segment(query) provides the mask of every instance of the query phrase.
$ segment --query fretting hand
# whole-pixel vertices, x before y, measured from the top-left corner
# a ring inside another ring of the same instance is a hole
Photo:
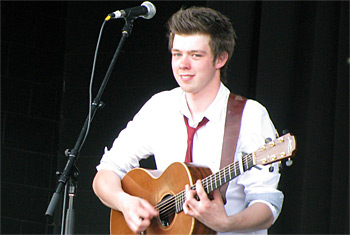
[[[186,195],[186,200],[183,206],[184,213],[191,216],[195,218],[207,226],[216,231],[221,231],[219,232],[225,231],[225,222],[228,216],[227,216],[221,196],[219,190],[215,190],[213,193],[213,198],[214,199],[210,200],[203,187],[199,179],[196,183],[196,190],[191,190],[189,185],[185,185]]]

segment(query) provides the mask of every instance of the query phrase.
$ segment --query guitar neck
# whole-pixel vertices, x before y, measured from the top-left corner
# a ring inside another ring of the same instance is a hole
[[[201,180],[203,187],[207,194],[208,194],[219,188],[233,179],[251,168],[255,165],[254,162],[253,154],[248,154],[242,157],[241,167],[239,161],[233,162],[235,163],[230,164],[217,172]],[[177,213],[183,211],[183,204],[185,200],[185,191],[181,191],[181,192],[175,195],[175,204],[176,208],[175,208]],[[197,188],[195,184],[189,187],[194,190]]]

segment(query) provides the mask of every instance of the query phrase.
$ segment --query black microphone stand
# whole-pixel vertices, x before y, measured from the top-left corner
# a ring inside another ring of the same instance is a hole
[[[87,133],[88,126],[91,122],[98,109],[103,107],[105,105],[101,100],[102,95],[111,74],[115,66],[116,61],[120,53],[121,49],[125,42],[127,37],[130,35],[133,28],[133,22],[136,18],[125,18],[125,24],[122,30],[122,36],[118,46],[115,52],[105,76],[102,82],[99,90],[96,96],[91,105],[91,117],[87,117],[77,140],[73,149],[71,150],[66,150],[65,154],[68,158],[66,165],[62,173],[59,173],[60,176],[58,180],[58,184],[56,190],[53,195],[50,202],[45,215],[52,217],[59,200],[63,187],[66,186],[66,189],[64,195],[64,199],[63,212],[65,209],[65,203],[67,195],[67,191],[69,192],[69,202],[66,219],[65,226],[65,234],[74,234],[75,213],[74,212],[73,205],[74,197],[76,193],[77,184],[79,172],[75,164],[83,144],[83,140]],[[62,219],[62,223],[61,234],[63,231],[63,227],[64,219]],[[66,184],[69,180],[69,189],[67,190],[67,186]]]

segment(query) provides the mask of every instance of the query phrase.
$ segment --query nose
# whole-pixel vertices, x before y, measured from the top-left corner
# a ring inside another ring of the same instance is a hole
[[[182,69],[190,69],[190,59],[187,55],[183,55],[180,60],[179,63],[179,68]]]

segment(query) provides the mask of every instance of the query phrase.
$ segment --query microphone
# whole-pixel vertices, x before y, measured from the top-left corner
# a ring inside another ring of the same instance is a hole
[[[105,20],[108,21],[109,19],[126,18],[137,19],[135,18],[141,17],[145,19],[151,19],[156,13],[156,9],[154,5],[151,2],[147,1],[146,1],[141,4],[141,5],[136,7],[130,8],[123,10],[118,10],[109,14],[106,18]]]

